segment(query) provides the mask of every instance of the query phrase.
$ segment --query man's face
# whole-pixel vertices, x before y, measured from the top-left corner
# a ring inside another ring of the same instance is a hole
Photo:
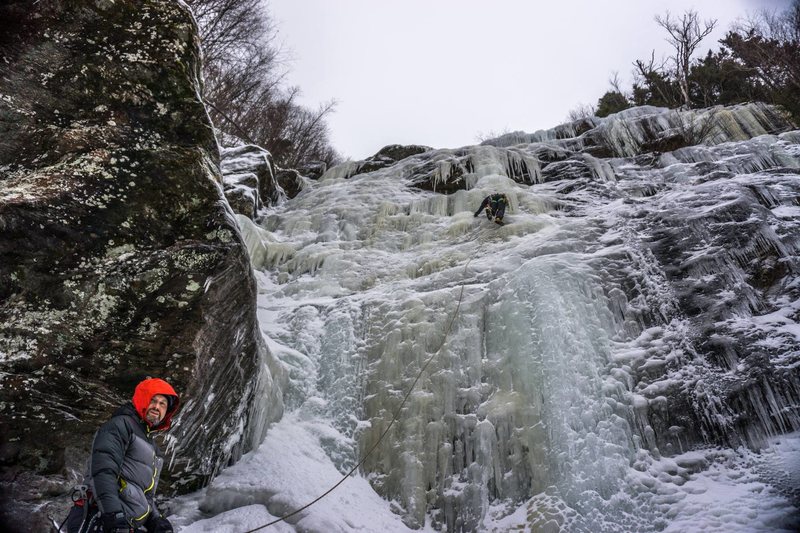
[[[148,424],[153,427],[159,424],[165,417],[168,407],[168,401],[165,395],[156,394],[152,396],[150,403],[145,413],[145,417]]]

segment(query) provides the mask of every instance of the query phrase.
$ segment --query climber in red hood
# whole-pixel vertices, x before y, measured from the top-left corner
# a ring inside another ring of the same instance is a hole
[[[87,476],[81,495],[65,521],[68,533],[116,533],[147,530],[147,532],[169,533],[174,530],[168,520],[160,515],[153,501],[163,463],[163,454],[154,440],[155,433],[170,428],[171,421],[179,406],[179,398],[172,386],[162,379],[150,378],[138,383],[131,401],[119,407],[108,421],[101,426],[94,438]]]
[[[137,385],[132,400],[134,407],[143,421],[147,423],[151,430],[165,430],[170,428],[172,415],[177,411],[179,400],[177,393],[166,381],[155,378],[144,380]]]

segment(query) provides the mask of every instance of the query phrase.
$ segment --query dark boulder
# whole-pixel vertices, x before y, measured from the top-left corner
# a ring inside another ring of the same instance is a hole
[[[276,179],[278,183],[282,188],[288,198],[293,198],[308,185],[306,179],[298,170],[290,169],[282,169],[278,168],[276,172]]]
[[[235,174],[223,175],[224,185],[224,193],[234,213],[241,214],[251,219],[254,219],[257,211],[263,207],[260,196],[258,193],[258,177],[252,173],[241,173]]]
[[[432,150],[431,147],[420,145],[406,145],[395,144],[385,146],[374,155],[372,159],[378,160],[378,159],[396,162],[411,156],[427,152]]]
[[[147,376],[163,376],[184,396],[184,406],[168,438],[172,477],[163,481],[164,490],[194,490],[263,435],[263,420],[280,417],[281,395],[273,379],[278,371],[264,344],[255,315],[255,283],[244,245],[221,187],[217,147],[205,109],[199,99],[199,51],[196,24],[182,3],[165,1],[122,2],[49,0],[0,6],[0,18],[19,22],[4,26],[0,70],[0,229],[0,486],[3,505],[0,526],[3,531],[44,531],[46,514],[61,515],[68,504],[69,490],[82,474],[92,434],[118,403],[128,400],[137,381]]]
[[[312,180],[317,180],[322,177],[329,167],[325,162],[319,161],[313,161],[302,164],[296,169],[300,175]]]
[[[354,176],[371,172],[391,166],[402,160],[412,156],[430,152],[434,149],[430,147],[419,145],[410,145],[406,146],[394,144],[396,145],[389,145],[383,148],[373,156],[364,160],[356,161],[350,161],[332,168],[322,177],[332,177],[348,179]]]
[[[253,218],[248,212],[254,213],[265,206],[273,205],[281,201],[285,196],[285,192],[276,180],[276,169],[270,152],[260,146],[252,145],[245,145],[232,148],[223,149],[221,156],[221,169],[223,176],[225,194],[236,212]]]
[[[410,181],[411,186],[421,189],[444,194],[451,194],[459,190],[465,190],[469,188],[466,175],[473,171],[469,156],[457,156],[444,159],[433,159],[428,161],[416,170]]]
[[[373,156],[361,162],[356,173],[359,174],[370,172],[391,166],[400,161],[409,157],[431,151],[430,147],[418,145],[407,145],[409,146],[395,144],[386,146],[380,150]]]

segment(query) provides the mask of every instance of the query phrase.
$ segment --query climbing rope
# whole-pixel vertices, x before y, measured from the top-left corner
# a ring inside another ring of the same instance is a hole
[[[249,143],[254,145],[258,145],[239,124],[239,123],[232,119],[230,116],[220,109],[209,100],[204,100],[203,103],[213,109],[218,113],[230,124],[236,128],[242,138]]]
[[[391,428],[418,381],[432,360],[444,346],[448,338],[455,320],[459,314],[464,292],[465,282],[462,282],[457,306],[451,318],[444,336],[440,345],[429,357],[418,373],[414,381],[406,393],[401,403],[394,413],[391,421],[381,434],[379,438],[355,466],[334,485],[325,492],[312,501],[300,508],[259,527],[245,531],[244,533],[253,533],[282,521],[308,508],[326,496],[334,490],[340,485],[361,466],[380,443]],[[465,272],[470,261],[467,261],[464,268]]]

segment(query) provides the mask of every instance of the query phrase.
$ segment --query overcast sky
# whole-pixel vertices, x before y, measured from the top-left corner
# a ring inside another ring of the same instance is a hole
[[[678,15],[693,7],[703,19],[718,19],[718,29],[704,41],[705,49],[718,47],[717,42],[736,19],[764,8],[777,9],[790,4],[789,0],[391,0],[268,0],[268,8],[279,28],[278,40],[292,58],[289,82],[302,88],[302,103],[311,107],[334,98],[339,104],[329,120],[334,147],[347,158],[364,159],[388,144],[421,144],[443,149],[476,144],[478,135],[518,130],[529,132],[552,127],[564,122],[569,112],[580,104],[594,104],[609,87],[611,72],[618,71],[626,89],[630,85],[633,60],[648,58],[654,48],[657,59],[670,53],[664,32],[652,18],[669,11]]]

